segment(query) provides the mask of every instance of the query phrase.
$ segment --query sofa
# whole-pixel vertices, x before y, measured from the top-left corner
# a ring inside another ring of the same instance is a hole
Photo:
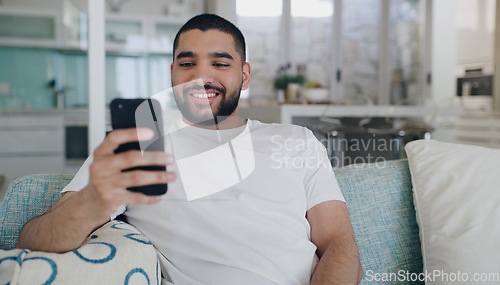
[[[1,207],[0,218],[0,284],[94,284],[159,284],[159,264],[154,248],[147,238],[131,225],[120,221],[110,221],[90,235],[80,248],[63,254],[36,252],[20,249],[14,249],[19,232],[24,224],[32,218],[42,214],[60,198],[59,191],[73,178],[68,175],[44,174],[20,178],[11,184]],[[439,250],[431,252],[425,250],[421,243],[429,244],[434,240],[438,243],[440,235],[423,235],[422,228],[427,225],[425,220],[421,219],[424,214],[416,211],[414,198],[421,200],[425,198],[413,193],[412,178],[422,180],[413,171],[418,165],[412,165],[411,173],[408,159],[374,163],[357,164],[335,169],[336,177],[345,197],[359,251],[360,260],[364,270],[364,275],[361,284],[417,284],[434,280],[422,278],[428,270],[432,270],[432,260],[426,259],[434,253],[441,254]],[[421,144],[433,151],[444,152],[440,148],[425,142],[415,145],[409,159],[417,161],[414,154],[426,153]],[[431,160],[431,167],[424,164],[423,171],[438,172],[431,169],[435,162]],[[434,159],[441,156],[431,153],[427,157]],[[436,174],[438,179],[444,174],[430,173],[429,178]],[[498,259],[495,259],[495,265],[499,268]],[[494,162],[500,156],[493,157]],[[433,179],[424,179],[424,183]],[[494,257],[499,257],[495,250]],[[436,212],[433,208],[427,211]],[[496,215],[500,212],[489,212]]]

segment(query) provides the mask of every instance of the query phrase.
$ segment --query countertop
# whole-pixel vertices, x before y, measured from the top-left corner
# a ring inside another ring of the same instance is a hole
[[[336,117],[410,117],[441,116],[448,117],[452,116],[473,115],[488,115],[483,112],[482,113],[466,111],[463,107],[411,106],[377,105],[355,105],[309,104],[257,105],[246,105],[242,104],[239,108],[241,116],[254,118],[266,122],[271,122],[292,123],[292,117],[319,117],[323,116]],[[0,110],[0,116],[55,116],[60,115],[64,116],[66,123],[73,121],[88,121],[88,108],[76,108],[74,109],[47,109],[39,110],[35,109],[27,110],[20,109],[14,110]]]
[[[281,105],[281,123],[291,123],[293,117],[319,117],[323,116],[334,117],[414,117],[437,116],[458,116],[463,115],[467,112],[461,107],[439,107],[417,106],[374,105],[336,105],[320,104],[298,105]]]

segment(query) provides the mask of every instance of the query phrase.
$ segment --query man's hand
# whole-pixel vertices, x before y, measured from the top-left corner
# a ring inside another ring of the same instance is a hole
[[[143,156],[140,151],[136,150],[115,154],[115,150],[119,145],[140,140],[150,140],[154,134],[151,129],[122,129],[111,132],[94,152],[94,161],[90,164],[89,175],[89,184],[80,191],[76,192],[68,192],[52,207],[44,215],[34,218],[25,225],[19,236],[17,247],[40,251],[63,252],[77,248],[92,231],[109,220],[111,215],[115,213],[120,205],[145,204],[157,203],[161,200],[161,196],[149,196],[126,189],[130,187],[154,184],[162,184],[171,182],[175,180],[175,174],[163,171],[146,171],[138,170],[123,172],[121,171],[134,167],[155,165],[162,166],[172,163],[172,157],[162,152],[148,152]]]
[[[138,170],[123,172],[123,170],[135,167],[156,165],[161,166],[173,163],[172,156],[162,152],[144,152],[144,158],[140,150],[132,150],[115,155],[114,151],[122,144],[129,142],[141,140],[148,140],[152,138],[154,134],[150,129],[137,129],[133,128],[116,130],[108,134],[104,141],[94,152],[94,162],[90,165],[89,178],[89,184],[81,192],[85,199],[94,202],[92,213],[99,214],[101,218],[108,218],[115,213],[120,205],[147,204],[157,203],[161,200],[161,196],[148,196],[141,193],[128,191],[128,187],[168,183],[175,180],[175,174],[170,172],[158,171],[150,171]]]

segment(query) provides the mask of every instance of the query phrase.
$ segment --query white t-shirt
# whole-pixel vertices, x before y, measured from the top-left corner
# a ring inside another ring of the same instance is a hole
[[[151,240],[158,252],[165,281],[183,285],[205,284],[253,284],[309,284],[311,275],[317,263],[316,247],[310,240],[310,227],[305,215],[308,210],[319,203],[330,200],[344,200],[327,157],[325,148],[308,129],[299,126],[278,124],[265,124],[249,119],[246,125],[234,129],[217,131],[191,127],[180,121],[167,127],[166,151],[174,154],[176,162],[167,169],[177,173],[177,180],[169,184],[167,193],[159,204],[128,206],[124,213],[129,221]],[[88,184],[89,158],[70,184],[63,191],[78,191]]]

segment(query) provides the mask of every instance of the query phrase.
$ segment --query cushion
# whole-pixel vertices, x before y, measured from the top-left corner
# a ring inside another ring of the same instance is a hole
[[[392,274],[405,273],[416,275],[422,273],[422,258],[420,250],[419,233],[412,198],[410,174],[407,160],[397,160],[370,164],[356,164],[334,170],[340,187],[344,195],[359,251],[360,261],[364,270],[364,276],[361,284],[373,284]]]
[[[470,282],[488,281],[480,284],[487,284],[500,281],[499,270],[500,251],[497,249],[500,238],[500,190],[500,151],[476,146],[445,143],[432,140],[420,140],[409,143],[406,147],[413,182],[414,200],[420,232],[424,265],[424,271],[441,273],[434,280],[436,284],[452,284],[461,278]]]
[[[0,284],[50,284],[54,285],[62,284],[160,284],[160,276],[159,263],[155,249],[149,240],[134,227],[123,222],[115,221],[110,221],[92,233],[78,249],[64,253],[51,253],[21,249],[5,250],[0,250]]]
[[[0,209],[0,249],[7,250],[12,249],[16,246],[18,235],[24,224],[33,218],[43,214],[56,202],[60,199],[60,192],[65,185],[69,183],[73,176],[71,175],[39,174],[41,175],[33,175],[17,179],[11,183],[6,193]]]

